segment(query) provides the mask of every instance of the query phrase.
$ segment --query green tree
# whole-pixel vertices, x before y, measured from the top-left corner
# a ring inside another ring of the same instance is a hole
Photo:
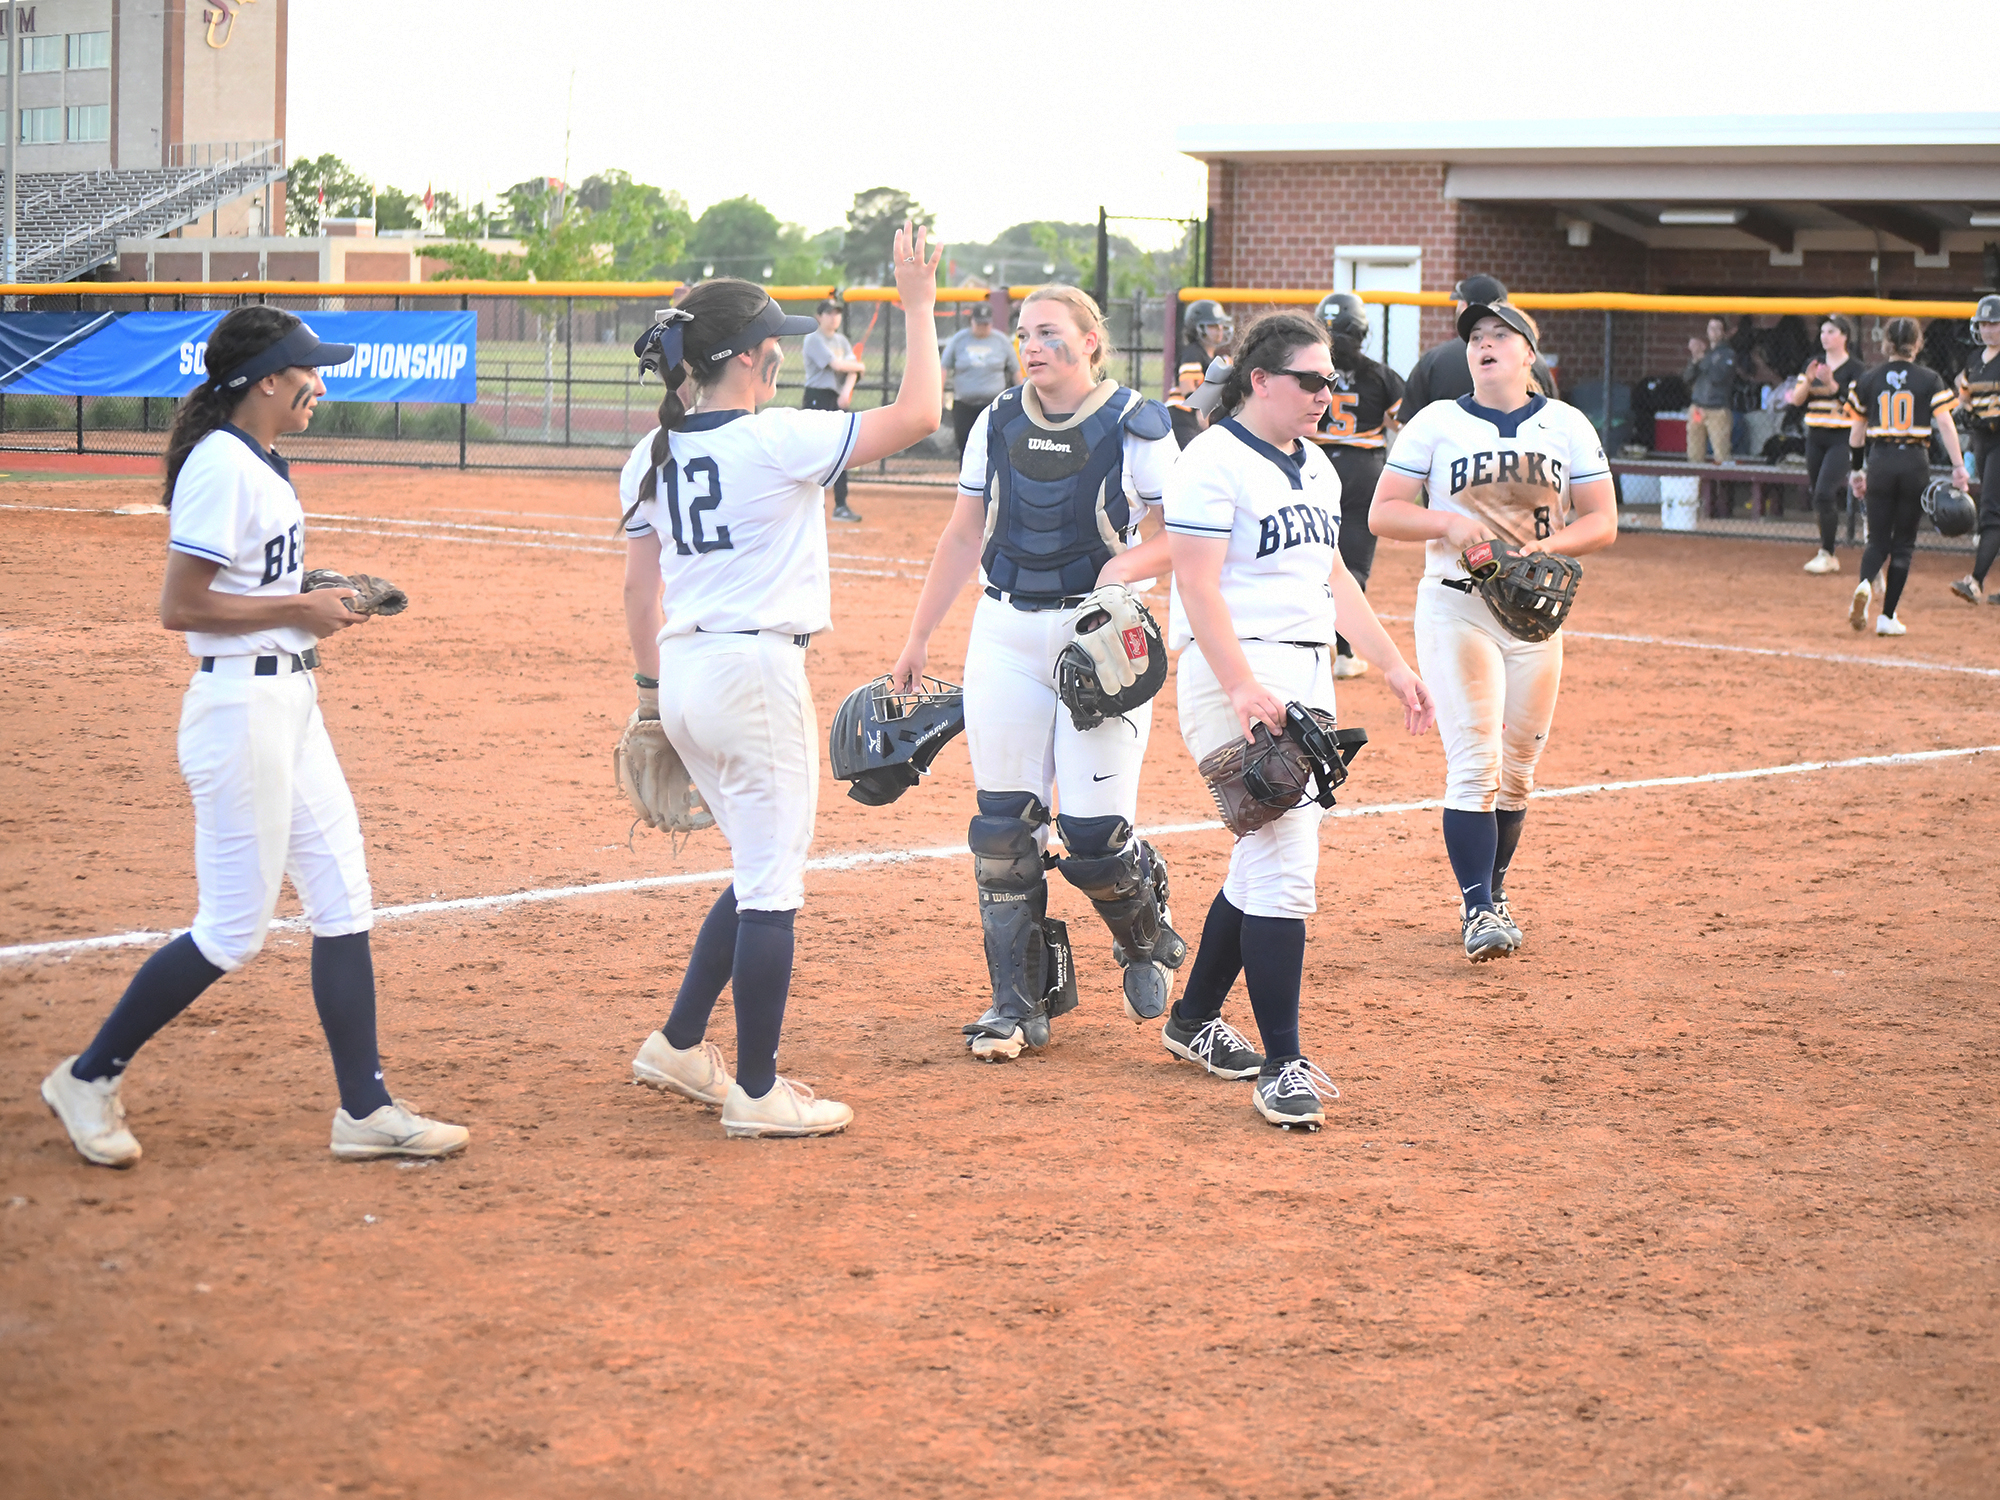
[[[711,265],[715,274],[740,276],[751,280],[762,280],[765,266],[774,269],[780,250],[781,226],[774,214],[753,198],[744,196],[716,203],[703,212],[688,234],[683,271],[691,277],[704,276]]]
[[[906,220],[928,227],[935,221],[907,192],[887,187],[875,187],[856,194],[848,214],[842,254],[849,281],[861,284],[887,284],[882,280],[891,260],[894,234]]]
[[[324,217],[368,217],[373,194],[370,182],[332,152],[318,157],[294,161],[287,171],[286,216],[293,233],[310,236],[320,234]]]
[[[839,285],[842,270],[840,254],[843,231],[834,228],[811,236],[799,225],[787,224],[782,226],[772,282],[784,286]]]
[[[677,193],[633,181],[627,172],[612,170],[586,178],[574,197],[577,206],[591,215],[601,242],[611,247],[615,280],[658,280],[670,278],[684,254],[695,223],[683,198]]]
[[[374,199],[374,218],[377,231],[420,229],[424,227],[424,210],[421,197],[386,185],[376,192]]]

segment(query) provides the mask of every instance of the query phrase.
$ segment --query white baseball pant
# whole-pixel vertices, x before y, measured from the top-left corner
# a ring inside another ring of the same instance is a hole
[[[1325,810],[1311,799],[1235,843],[1223,889],[1230,903],[1249,916],[1303,919],[1317,911],[1316,883],[1320,849],[1318,829]],[[1226,693],[1196,643],[1183,650],[1178,667],[1177,688],[1181,732],[1190,755],[1199,763],[1207,754],[1243,738],[1242,727]],[[1332,713],[1336,711],[1331,644],[1311,648],[1249,639],[1240,643],[1256,679],[1283,702],[1297,702]]]
[[[751,635],[697,633],[670,637],[660,644],[660,709],[662,724],[730,847],[738,910],[797,911],[804,903],[803,877],[815,826],[819,785],[818,720],[805,671],[805,651],[787,636],[769,632]]]
[[[364,932],[372,927],[372,896],[356,809],[318,707],[316,673],[288,671],[274,676],[253,676],[254,657],[222,657],[212,672],[195,672],[184,699],[178,737],[178,759],[195,807],[198,908],[191,935],[204,958],[227,973],[241,967],[261,950],[284,879],[289,875],[316,937]]]
[[[1073,641],[1077,609],[1025,611],[983,594],[976,608],[966,657],[964,691],[968,749],[977,788],[989,792],[1025,791],[1035,794],[1047,807],[1076,818],[1117,815],[1136,826],[1140,770],[1151,731],[1152,701],[1087,731],[1078,731],[1055,691],[1055,665],[1063,649]]]
[[[1552,723],[1560,685],[1563,641],[1560,632],[1545,642],[1525,642],[1505,631],[1479,596],[1444,587],[1437,578],[1427,577],[1420,583],[1415,612],[1415,633],[1419,670],[1436,701],[1438,726],[1447,761],[1446,807],[1461,811],[1525,810]]]

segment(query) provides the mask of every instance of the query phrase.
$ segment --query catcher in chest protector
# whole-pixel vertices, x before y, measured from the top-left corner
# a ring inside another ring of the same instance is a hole
[[[804,661],[813,636],[831,627],[824,488],[845,470],[897,452],[937,430],[943,397],[934,316],[936,254],[925,252],[925,231],[905,226],[895,238],[895,270],[910,350],[896,402],[865,413],[774,408],[784,337],[812,331],[813,320],[786,315],[761,287],[729,277],[699,283],[662,313],[634,348],[643,370],[664,380],[659,427],[634,447],[620,480],[627,553],[625,610],[640,700],[614,754],[617,779],[643,820],[676,835],[715,825],[729,844],[734,877],[702,922],[671,1012],[633,1059],[634,1080],[720,1109],[726,1136],[813,1136],[843,1130],[852,1110],[775,1071],[793,962],[794,927],[816,815],[819,734]],[[733,1077],[706,1029],[724,984],[733,987],[738,1063]]]
[[[1467,305],[1458,320],[1474,380],[1473,394],[1426,407],[1404,428],[1375,492],[1369,523],[1378,536],[1426,543],[1426,569],[1418,591],[1415,628],[1419,665],[1436,698],[1447,776],[1442,831],[1461,900],[1461,939],[1467,959],[1478,964],[1514,953],[1524,941],[1506,895],[1506,878],[1521,837],[1536,768],[1552,724],[1562,665],[1561,631],[1583,570],[1575,558],[1610,546],[1618,536],[1614,487],[1601,439],[1583,412],[1531,390],[1539,333],[1529,316],[1506,302]]]
[[[1318,1129],[1337,1087],[1303,1052],[1299,1011],[1307,917],[1316,910],[1320,820],[1364,735],[1335,727],[1335,631],[1382,673],[1413,735],[1427,732],[1435,714],[1429,693],[1383,628],[1340,555],[1341,485],[1332,461],[1309,438],[1328,409],[1335,372],[1324,327],[1298,314],[1273,314],[1256,323],[1242,339],[1207,430],[1190,442],[1166,483],[1165,514],[1174,575],[1169,642],[1180,648],[1178,698],[1181,732],[1237,838],[1226,879],[1212,901],[1185,985],[1162,1032],[1166,1050],[1226,1079],[1254,1079],[1251,1102],[1262,1119],[1285,1128]],[[1237,974],[1244,976],[1263,1052],[1221,1017]]]
[[[963,1030],[971,1057],[994,1063],[1049,1044],[1050,1021],[1078,1003],[1067,925],[1046,915],[1050,866],[1086,896],[1110,933],[1128,1016],[1141,1023],[1164,1013],[1187,946],[1171,926],[1166,861],[1136,834],[1139,777],[1168,657],[1157,624],[1135,594],[1168,568],[1167,542],[1154,513],[1177,450],[1167,409],[1107,375],[1109,334],[1095,301],[1073,286],[1049,285],[1031,292],[1020,307],[1022,384],[1003,393],[974,420],[965,449],[956,505],[940,539],[890,685],[905,695],[921,687],[931,636],[967,582],[982,577],[964,669],[963,711],[978,803],[969,831],[992,1004]],[[1065,856],[1047,855],[1052,809]]]

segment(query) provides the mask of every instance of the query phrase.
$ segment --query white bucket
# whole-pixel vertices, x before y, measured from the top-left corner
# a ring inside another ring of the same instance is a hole
[[[1699,480],[1693,476],[1664,476],[1659,480],[1662,530],[1691,531],[1696,529],[1699,509]]]

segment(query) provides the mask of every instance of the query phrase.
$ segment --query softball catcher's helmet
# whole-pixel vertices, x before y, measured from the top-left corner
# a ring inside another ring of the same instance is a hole
[[[1967,535],[1975,528],[1977,513],[1974,503],[1967,493],[1954,487],[1948,479],[1941,478],[1932,480],[1921,496],[1921,508],[1942,535],[1955,537]]]
[[[1191,342],[1198,341],[1200,328],[1210,325],[1219,326],[1222,330],[1222,341],[1226,343],[1233,335],[1233,322],[1218,302],[1207,299],[1191,302],[1184,311],[1182,329],[1183,339]]]
[[[829,756],[834,777],[851,783],[848,796],[868,806],[888,805],[917,783],[943,747],[965,729],[962,689],[957,685],[927,676],[914,692],[898,692],[887,674],[851,691],[838,710],[829,733]]]
[[[1358,340],[1366,339],[1369,329],[1369,316],[1361,299],[1354,292],[1334,292],[1321,300],[1316,310],[1316,315],[1332,336],[1350,336]]]

